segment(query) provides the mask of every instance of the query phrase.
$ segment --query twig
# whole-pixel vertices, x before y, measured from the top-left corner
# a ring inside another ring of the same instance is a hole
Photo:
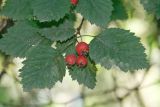
[[[7,73],[3,70],[0,74],[0,81],[4,75],[5,74]]]
[[[82,96],[78,96],[74,98],[65,102],[59,102],[61,103],[57,102],[53,102],[54,104],[63,105],[67,105],[75,101],[80,99],[81,97],[82,99]]]
[[[83,17],[81,22],[78,28],[77,27],[77,31],[76,35],[79,35],[77,34],[81,35],[81,32],[80,31],[84,22],[84,17]]]
[[[81,93],[81,97],[83,100],[83,107],[85,107],[86,103],[85,101],[86,97],[84,91],[85,93],[85,88],[86,87],[82,86]]]
[[[114,85],[114,94],[116,98],[116,99],[119,103],[119,106],[122,107],[123,107],[123,103],[121,102],[123,102],[123,98],[121,98],[117,95],[116,90],[118,89],[118,85],[116,76],[115,76],[114,72],[112,72],[112,76]]]
[[[160,84],[160,80],[156,81],[152,83],[150,83],[146,85],[139,87],[139,89],[142,89],[147,88],[154,85]]]
[[[140,94],[139,90],[136,90],[135,92],[137,97],[137,101],[138,100],[140,105],[142,105],[139,107],[146,107],[144,102],[143,101],[143,100]]]
[[[106,101],[93,103],[92,105],[88,105],[87,107],[95,107],[105,105],[115,102],[117,102],[115,100],[111,99],[110,99]]]
[[[81,39],[82,42],[82,39],[81,32],[80,32],[85,19],[83,18],[85,17],[83,17],[81,22],[78,28],[77,27],[77,31],[75,35],[77,36],[78,34]]]

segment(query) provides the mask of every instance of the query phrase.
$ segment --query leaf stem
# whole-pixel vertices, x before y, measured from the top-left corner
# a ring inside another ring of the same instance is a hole
[[[83,35],[82,37],[82,35],[76,38],[84,37],[86,36],[87,37],[93,37],[93,38],[97,36],[87,35]]]
[[[66,46],[62,49],[61,48],[60,53],[62,53],[70,46],[74,43],[73,41],[71,42]]]

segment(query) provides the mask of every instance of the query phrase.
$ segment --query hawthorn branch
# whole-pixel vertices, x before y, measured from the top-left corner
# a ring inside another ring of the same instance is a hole
[[[6,73],[6,71],[4,69],[0,74],[0,81],[2,78]]]
[[[80,32],[85,19],[83,18],[85,17],[83,17],[81,22],[78,28],[77,29],[76,35],[79,35],[77,34],[81,35],[81,32]]]
[[[146,107],[141,95],[139,91],[139,89],[137,90],[135,90],[136,97],[139,102],[140,106],[142,107]]]
[[[82,96],[78,96],[74,98],[64,102],[59,103],[57,102],[53,102],[53,104],[63,105],[67,105],[71,103],[80,99],[81,97],[82,99]]]
[[[85,17],[83,17],[81,22],[78,28],[77,27],[77,31],[75,35],[77,36],[78,34],[81,39],[82,42],[81,30],[85,19],[83,18]],[[78,42],[78,41],[77,40],[77,42]]]
[[[92,105],[88,105],[87,107],[94,107],[107,105],[111,103],[116,103],[116,101],[112,99],[108,99],[110,100],[105,100],[107,101],[93,103]]]
[[[84,93],[85,87],[82,87],[81,92],[81,94],[80,95],[69,100],[61,103],[56,102],[52,102],[52,103],[62,105],[66,105],[66,106],[71,103],[80,99],[84,99],[82,100],[86,101],[84,100],[86,96]],[[51,103],[51,102],[50,101],[50,103]],[[84,105],[85,105],[85,104],[84,103]]]
[[[140,87],[140,89],[142,89],[150,87],[155,85],[160,84],[160,80],[158,80],[152,83],[150,83],[146,85]]]
[[[112,76],[114,85],[114,94],[116,98],[116,99],[119,103],[119,106],[122,107],[123,107],[123,101],[121,101],[125,98],[121,98],[117,95],[116,91],[118,88],[117,78],[116,77],[114,73],[116,72],[112,72]]]

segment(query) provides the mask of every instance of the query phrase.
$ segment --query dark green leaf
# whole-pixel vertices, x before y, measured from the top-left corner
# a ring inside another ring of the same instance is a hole
[[[55,20],[57,21],[64,17],[67,14],[65,13],[69,13],[70,7],[70,1],[68,0],[34,0],[32,7],[33,9],[34,16],[36,16],[38,20],[42,21],[40,22]]]
[[[112,13],[112,20],[114,20],[121,19],[119,20],[127,19],[128,15],[127,17],[127,13],[124,6],[123,7],[123,3],[122,0],[112,0],[114,9]]]
[[[90,21],[90,22],[95,24],[99,26],[106,26],[107,24],[110,20],[110,19],[112,12],[113,8],[112,5],[112,1],[110,0],[79,0],[79,2],[76,9],[77,11],[78,12],[82,14],[83,17],[84,15],[84,18]]]
[[[22,77],[22,81],[21,81],[23,85],[24,90],[28,91],[34,89],[51,88],[52,88],[54,84],[58,81],[62,81],[63,78],[65,74],[65,65],[63,56],[60,55],[55,49],[51,48],[50,43],[48,45],[44,44],[46,45],[41,44],[34,48],[30,52],[27,57],[27,60],[23,62],[25,66],[22,68],[21,72],[20,77]]]
[[[90,55],[91,59],[95,61],[96,63],[100,63],[103,66],[109,69],[110,68],[115,65],[117,66],[121,69],[125,71],[131,70],[131,71],[148,67],[148,64],[146,58],[146,54],[144,53],[145,49],[144,48],[140,42],[140,39],[134,36],[134,34],[129,32],[129,31],[124,30],[115,28],[111,29],[109,29],[100,34],[100,35],[91,42],[90,47]]]
[[[89,88],[93,89],[95,87],[96,83],[96,70],[97,70],[95,66],[96,65],[93,65],[90,61],[89,59],[89,62],[87,66],[88,67],[82,68],[78,68],[80,67],[75,66],[69,70],[69,72],[73,80],[77,80],[79,84],[83,84]]]
[[[12,27],[7,31],[9,32],[4,35],[4,38],[0,39],[0,49],[4,52],[15,57],[25,57],[28,51],[32,48],[40,43],[41,43],[41,42],[44,38],[40,36],[39,36],[37,27],[34,26],[31,22],[27,21],[21,21],[19,22],[18,22]]]
[[[1,15],[8,16],[6,17],[13,18],[14,20],[18,20],[25,19],[33,17],[32,16],[31,1],[33,0],[7,0],[6,3],[1,12]]]
[[[160,20],[160,0],[141,0],[141,2],[146,10],[151,13],[155,14],[158,20],[159,18]]]
[[[73,36],[75,31],[74,28],[73,22],[66,20],[65,22],[61,24],[57,27],[53,26],[55,27],[50,28],[46,28],[40,31],[41,34],[47,38],[53,41],[61,41],[61,42],[66,40],[72,37]]]
[[[76,38],[73,37],[68,40],[63,42],[58,42],[57,45],[56,45],[58,50],[63,53],[70,54],[74,54],[72,53],[76,54],[75,48],[76,42]]]

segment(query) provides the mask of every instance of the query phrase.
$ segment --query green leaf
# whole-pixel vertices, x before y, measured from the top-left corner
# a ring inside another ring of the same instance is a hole
[[[113,8],[112,5],[112,1],[110,0],[79,0],[79,2],[76,9],[77,11],[78,12],[82,14],[83,17],[84,15],[84,18],[90,21],[90,22],[95,24],[99,26],[103,26],[103,27],[107,25],[110,20],[110,19],[112,12]]]
[[[44,38],[38,35],[40,34],[36,33],[38,32],[38,30],[31,22],[27,21],[20,21],[18,22],[12,27],[8,30],[8,34],[7,32],[1,40],[0,38],[0,50],[1,50],[7,54],[11,55],[15,57],[25,57],[28,51],[35,46],[36,46],[41,43],[41,42]]]
[[[73,80],[77,80],[79,84],[82,84],[88,87],[89,88],[93,89],[95,87],[96,83],[96,70],[97,70],[94,64],[93,65],[89,59],[88,64],[85,68],[80,68],[76,66],[75,66],[69,70],[69,72]]]
[[[70,54],[74,54],[72,53],[76,54],[75,48],[76,42],[76,38],[73,37],[68,40],[63,42],[57,42],[57,46],[56,44],[58,50],[63,53]]]
[[[6,16],[10,18],[13,18],[14,20],[18,20],[30,18],[32,17],[32,16],[31,1],[33,0],[7,0],[5,5],[1,11],[0,14]]]
[[[112,0],[114,9],[112,13],[112,20],[114,20],[121,19],[119,20],[127,19],[128,15],[127,17],[127,13],[123,4],[122,0]]]
[[[65,74],[65,70],[66,66],[65,65],[63,56],[61,55],[54,49],[50,46],[51,44],[50,43],[47,45],[45,44],[41,44],[34,48],[30,52],[27,56],[27,60],[23,62],[25,66],[22,68],[20,76],[22,79],[21,81],[23,85],[23,87],[25,91],[29,91],[33,89],[51,88],[52,88],[54,84],[58,81],[62,81]]]
[[[47,38],[53,41],[61,41],[61,42],[66,40],[72,37],[73,36],[75,31],[73,25],[74,27],[73,22],[66,20],[66,21],[58,26],[59,27],[54,26],[51,28],[46,28],[40,31],[41,34]]]
[[[140,42],[140,39],[134,36],[134,34],[129,32],[130,31],[114,28],[110,29],[107,29],[92,41],[91,40],[90,47],[90,55],[91,59],[95,61],[96,63],[100,63],[103,66],[109,69],[110,68],[115,65],[119,67],[122,70],[126,71],[131,70],[131,71],[148,67],[148,64],[146,58],[146,54],[144,53],[145,49],[144,48]]]
[[[33,9],[34,16],[36,16],[38,20],[42,21],[40,22],[55,20],[57,21],[64,17],[67,14],[65,13],[69,13],[70,8],[70,4],[69,0],[34,0],[32,7]]]
[[[159,18],[160,20],[160,0],[141,0],[141,2],[146,10],[151,13],[155,14],[158,20]]]

